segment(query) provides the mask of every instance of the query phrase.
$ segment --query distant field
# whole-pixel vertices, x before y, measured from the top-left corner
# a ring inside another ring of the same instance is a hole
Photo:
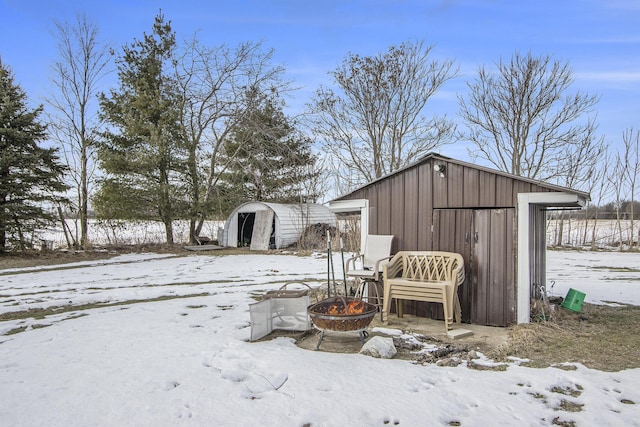
[[[593,232],[595,227],[595,243],[597,247],[617,247],[620,243],[620,235],[625,243],[629,241],[631,233],[631,226],[630,221],[626,220],[622,221],[618,224],[617,220],[598,220],[598,222],[581,220],[565,220],[562,229],[562,244],[566,246],[590,246],[594,236]],[[547,243],[553,246],[557,241],[557,237],[560,227],[559,221],[550,219],[547,223]],[[640,221],[636,220],[633,227],[634,240],[637,244],[640,225]]]
[[[90,236],[93,246],[106,245],[119,245],[165,243],[164,225],[158,222],[145,221],[131,222],[122,222],[115,224],[107,224],[92,220],[90,224]],[[562,244],[566,246],[591,246],[594,225],[596,229],[595,238],[597,247],[619,247],[620,235],[617,222],[613,220],[602,220],[585,222],[584,220],[564,220]],[[53,248],[66,247],[66,242],[62,229],[59,225],[43,234],[43,239],[53,242]],[[188,221],[175,221],[174,226],[174,242],[179,243],[188,243]],[[209,221],[205,223],[201,236],[206,236],[214,240],[218,238],[218,227],[224,227],[224,221]],[[559,222],[555,220],[548,220],[547,225],[547,244],[555,245],[559,228]],[[623,241],[628,241],[630,234],[630,221],[622,221],[620,225]],[[640,221],[635,221],[634,228],[635,241],[638,242],[638,231],[640,227]],[[69,228],[74,232],[75,226],[72,221],[68,221]]]
[[[165,232],[163,223],[150,221],[122,222],[112,224],[91,220],[89,224],[89,234],[91,242],[94,246],[109,245],[139,245],[165,242]],[[52,242],[53,248],[66,247],[66,242],[62,227],[58,226],[49,230],[42,235],[42,239]],[[175,221],[173,229],[174,243],[187,243],[189,239],[189,223],[185,221]],[[223,227],[225,222],[209,221],[204,224],[201,236],[208,236],[213,240],[217,239],[218,227]],[[75,224],[71,221],[66,221],[72,233],[75,233]]]

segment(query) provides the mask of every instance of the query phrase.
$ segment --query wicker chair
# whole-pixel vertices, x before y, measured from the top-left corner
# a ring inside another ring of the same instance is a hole
[[[464,261],[460,254],[448,252],[426,251],[402,251],[395,254],[383,268],[384,300],[382,313],[383,323],[388,324],[388,318],[391,299],[422,301],[442,303],[444,312],[445,332],[452,328],[454,316],[457,324],[461,323],[461,308],[457,292],[458,288],[465,280]],[[398,318],[403,316],[402,304],[397,304]]]

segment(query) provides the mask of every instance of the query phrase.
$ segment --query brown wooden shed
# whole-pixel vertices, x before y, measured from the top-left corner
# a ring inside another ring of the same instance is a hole
[[[328,207],[336,213],[357,212],[361,213],[361,230],[363,239],[368,234],[391,234],[395,236],[392,251],[407,250],[436,250],[456,252],[463,255],[466,268],[466,280],[459,290],[463,321],[476,324],[499,326],[530,322],[530,296],[546,283],[546,211],[550,209],[573,209],[583,207],[589,197],[587,193],[509,174],[435,154],[428,154],[413,164],[367,184],[330,202]],[[440,304],[413,302],[405,304],[405,312],[433,318],[442,318]]]

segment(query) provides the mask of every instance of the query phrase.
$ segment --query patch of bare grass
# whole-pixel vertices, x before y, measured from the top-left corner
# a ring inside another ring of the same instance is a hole
[[[579,397],[582,393],[583,387],[579,385],[576,385],[575,388],[555,386],[551,388],[551,391],[555,393],[561,394],[573,397]]]
[[[284,253],[280,251],[250,251],[250,248],[224,248],[211,251],[195,252],[186,250],[182,244],[142,244],[138,245],[113,245],[85,250],[64,249],[48,250],[32,250],[0,253],[0,270],[15,268],[24,268],[62,264],[66,264],[75,262],[108,259],[118,255],[130,253],[144,253],[149,252],[163,254],[188,255],[219,256],[243,254],[270,253]]]
[[[525,325],[516,325],[511,328],[510,341],[492,351],[487,355],[496,360],[505,360],[509,356],[530,359],[528,366],[537,367],[554,366],[565,362],[582,364],[591,368],[606,371],[616,371],[640,367],[640,334],[635,333],[640,327],[640,307],[627,305],[614,307],[600,305],[584,304],[580,313],[576,313],[557,307],[549,320]]]
[[[581,412],[584,405],[585,404],[580,404],[564,399],[562,399],[559,406],[555,409],[557,410],[561,410],[567,412]]]
[[[28,326],[24,326],[12,329],[6,332],[5,335],[12,335],[17,334],[23,332],[28,329],[38,329],[45,328],[50,326],[52,325],[46,324],[35,324]]]
[[[474,362],[472,360],[467,363],[467,366],[469,369],[481,371],[493,371],[502,372],[507,370],[508,366],[507,364],[498,364],[488,365]]]
[[[611,272],[640,272],[640,269],[628,267],[619,267],[599,266],[594,266],[589,268],[596,270],[605,270]]]
[[[44,308],[34,308],[26,310],[0,313],[0,321],[18,320],[32,318],[38,320],[43,319],[51,315],[56,315],[69,312],[82,311],[99,308],[130,305],[138,303],[145,303],[177,299],[206,296],[210,293],[200,293],[196,294],[182,295],[163,296],[155,298],[145,299],[127,300],[110,303],[95,303],[74,305],[56,306]]]
[[[27,268],[40,266],[61,265],[75,262],[108,259],[125,253],[141,253],[148,252],[164,254],[212,256],[245,255],[250,254],[254,255],[258,254],[291,255],[308,256],[313,252],[309,250],[298,250],[294,252],[283,250],[253,251],[248,247],[232,248],[223,248],[210,251],[193,252],[185,249],[183,245],[177,244],[144,244],[142,245],[114,245],[86,250],[61,249],[51,250],[32,250],[17,252],[6,252],[0,253],[0,270],[18,268]]]
[[[62,264],[66,264],[75,262],[99,260],[111,258],[117,254],[115,252],[105,251],[37,251],[29,251],[17,253],[12,252],[0,254],[0,270],[18,268],[26,268]]]
[[[552,425],[557,425],[563,427],[575,427],[578,425],[573,421],[567,420],[563,420],[559,417],[555,417],[552,421]]]

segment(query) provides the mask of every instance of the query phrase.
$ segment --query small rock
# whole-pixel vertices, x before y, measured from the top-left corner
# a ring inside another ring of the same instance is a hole
[[[468,354],[469,359],[474,360],[472,359],[477,359],[480,357],[476,354],[478,353],[474,350],[470,350]]]
[[[436,366],[445,367],[455,367],[461,364],[462,362],[458,359],[453,357],[451,358],[446,358],[436,361]]]
[[[377,358],[384,358],[386,359],[393,358],[397,351],[394,345],[392,338],[387,338],[379,336],[375,336],[365,343],[359,353],[362,354]]]

